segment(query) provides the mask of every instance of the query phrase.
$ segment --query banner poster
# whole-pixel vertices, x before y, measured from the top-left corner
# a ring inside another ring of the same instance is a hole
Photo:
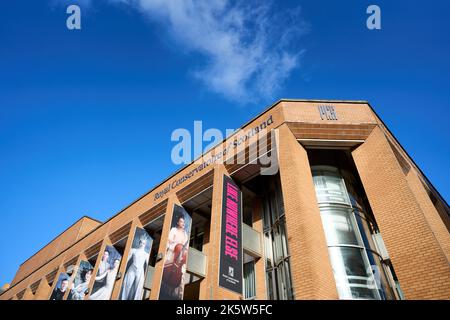
[[[219,285],[238,294],[242,294],[243,282],[242,278],[243,270],[242,235],[242,194],[239,188],[230,177],[224,175],[223,186],[222,215],[221,218],[221,242],[220,251],[219,274]]]
[[[84,300],[85,296],[88,292],[89,285],[93,270],[93,266],[87,261],[82,260],[79,265],[77,271],[73,280],[69,285],[70,291],[68,295],[67,300]]]
[[[143,228],[136,227],[135,234],[133,240],[132,247],[128,256],[125,273],[119,297],[119,300],[142,300],[144,291],[143,288],[151,250],[153,239]]]
[[[122,256],[113,246],[108,245],[103,253],[102,257],[97,273],[93,287],[92,292],[89,297],[89,300],[109,300],[111,296],[116,279],[117,274],[120,264]]]
[[[66,273],[65,272],[61,272],[58,277],[57,282],[51,295],[49,300],[63,300],[65,294],[68,289],[69,285],[70,276]]]
[[[184,279],[186,271],[186,266],[189,247],[189,242],[191,229],[192,219],[188,212],[183,207],[178,205],[174,205],[170,232],[169,232],[166,250],[164,266],[159,297],[160,300],[183,300],[184,283],[185,283]]]

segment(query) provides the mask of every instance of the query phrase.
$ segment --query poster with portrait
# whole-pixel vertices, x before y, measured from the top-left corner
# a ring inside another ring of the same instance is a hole
[[[95,279],[93,287],[92,292],[89,297],[89,300],[109,300],[111,296],[116,279],[117,274],[120,264],[122,256],[113,246],[106,246],[105,250],[103,253]]]
[[[134,236],[132,246],[127,259],[127,263],[125,272],[119,297],[119,300],[142,300],[144,282],[149,261],[150,253],[153,241],[152,237],[142,228],[136,227],[135,235]]]
[[[77,271],[73,280],[69,285],[69,290],[70,290],[68,295],[67,300],[83,300],[88,291],[89,285],[93,270],[93,266],[87,261],[82,260],[78,266]]]
[[[50,297],[50,300],[63,300],[65,294],[68,289],[70,277],[67,273],[63,272],[58,276],[57,282],[52,293]]]
[[[170,231],[168,237],[166,249],[164,266],[159,297],[160,300],[182,300],[184,291],[185,276],[188,253],[192,219],[188,212],[183,207],[178,205],[174,205]]]

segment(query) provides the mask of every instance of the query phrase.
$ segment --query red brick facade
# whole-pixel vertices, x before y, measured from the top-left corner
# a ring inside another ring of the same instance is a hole
[[[363,101],[325,101],[281,100],[242,127],[243,132],[253,128],[269,118],[273,121],[268,129],[277,129],[277,138],[271,142],[278,159],[280,183],[284,205],[293,294],[295,299],[339,299],[321,218],[308,157],[308,148],[346,148],[352,157],[400,284],[406,299],[450,299],[450,243],[448,206],[376,115],[368,103]],[[209,214],[205,217],[202,253],[206,258],[206,275],[199,280],[198,299],[243,299],[243,296],[218,286],[223,175],[227,175],[239,181],[250,175],[250,166],[211,163],[200,172],[196,171],[188,181],[177,184],[168,192],[161,192],[167,184],[180,179],[199,165],[200,161],[186,166],[103,224],[87,217],[80,220],[20,266],[10,288],[0,295],[0,299],[47,300],[56,284],[55,278],[69,266],[104,251],[106,245],[114,244],[123,232],[127,237],[123,249],[123,257],[128,256],[136,227],[141,227],[164,214],[158,253],[164,258],[174,203],[184,206],[203,198],[206,189],[209,199]],[[263,213],[262,205],[257,198],[253,203],[252,228],[261,238],[262,254],[255,256],[256,299],[268,299],[266,271]],[[156,260],[149,299],[158,299],[164,259]],[[319,108],[324,105],[332,107],[337,118],[324,118]],[[117,279],[111,299],[117,299],[123,279]],[[100,261],[99,257],[94,263],[93,275],[97,272]],[[205,155],[204,161],[216,153],[214,149]],[[219,145],[226,146],[232,140],[233,136]],[[119,270],[123,275],[126,266],[122,262]],[[248,141],[243,145],[248,148]]]

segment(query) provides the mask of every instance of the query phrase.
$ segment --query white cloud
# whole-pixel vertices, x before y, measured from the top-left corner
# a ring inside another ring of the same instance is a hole
[[[152,20],[162,25],[176,42],[188,51],[201,54],[207,61],[198,69],[193,71],[194,76],[206,84],[208,88],[232,100],[237,100],[245,102],[261,98],[271,98],[281,86],[295,68],[299,67],[299,60],[301,53],[298,49],[298,38],[305,30],[305,24],[299,14],[298,7],[287,12],[280,12],[267,1],[261,1],[193,0],[108,0],[117,3],[125,3],[138,9]]]
[[[281,10],[268,0],[105,0],[111,3],[128,5],[137,9],[168,32],[169,36],[185,51],[200,54],[203,58],[200,66],[190,71],[194,77],[202,82],[211,90],[222,95],[231,100],[246,102],[272,98],[291,74],[294,69],[298,68],[302,52],[299,48],[299,37],[308,29],[300,14],[299,7],[288,10]],[[54,4],[78,4],[85,8],[89,8],[96,2],[92,0],[49,0]]]

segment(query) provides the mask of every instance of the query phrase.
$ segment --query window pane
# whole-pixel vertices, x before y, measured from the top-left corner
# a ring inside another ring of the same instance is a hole
[[[282,238],[280,232],[280,227],[278,224],[275,228],[274,226],[274,231],[273,235],[274,237],[275,259],[275,263],[277,263],[278,265],[279,261],[283,258],[283,249]]]
[[[285,231],[285,226],[284,221],[280,221],[281,239],[283,246],[283,256],[286,257],[289,255],[288,251],[287,242],[288,244]]]
[[[265,230],[269,228],[270,228],[271,223],[270,214],[270,206],[268,201],[264,201],[264,211],[263,209],[264,215],[264,220],[263,218],[264,228]]]
[[[286,300],[287,299],[286,288],[286,279],[285,272],[283,264],[280,264],[278,268],[276,270],[277,274],[278,286],[278,295],[279,295],[278,299],[282,300]]]
[[[330,172],[324,172],[320,171],[318,172],[314,172],[313,180],[315,185],[316,193],[319,203],[328,202],[333,202],[340,203],[349,204],[349,201],[343,180],[338,176]]]
[[[272,243],[271,236],[269,232],[266,232],[264,235],[264,239],[265,243],[264,244],[266,261],[267,265],[266,268],[272,268],[273,264],[272,265],[273,258],[272,247]]]
[[[372,236],[373,232],[370,226],[369,227],[369,223],[365,218],[361,218],[359,215],[355,215],[355,217],[358,223],[359,229],[360,229],[362,238],[363,238],[364,246],[371,249],[375,251],[377,251],[376,246],[374,245]]]
[[[344,244],[351,245],[361,245],[358,235],[358,231],[354,217],[350,209],[331,207],[327,208],[321,209],[321,216],[326,237],[329,246],[336,245]]]
[[[268,271],[266,274],[267,278],[267,288],[268,292],[269,300],[273,300],[277,297],[274,296],[273,287],[273,282],[272,271]]]
[[[243,266],[244,276],[244,285],[245,289],[244,291],[245,299],[247,299],[252,298],[256,296],[255,275],[254,262],[252,261],[247,263],[246,262]]]
[[[338,290],[341,298],[346,299],[379,299],[378,291],[376,285],[375,280],[373,276],[371,267],[365,258],[363,249],[343,247],[330,247],[329,250],[333,270]]]
[[[276,220],[277,222],[278,216],[278,211],[276,205],[275,197],[273,192],[272,192],[269,197],[271,214],[271,221],[272,225]]]
[[[286,291],[287,297],[287,299],[293,299],[293,294],[292,290],[290,274],[291,274],[289,262],[288,258],[287,260],[284,261],[284,263],[286,272],[286,279],[285,284],[286,282],[286,287],[287,293]]]
[[[377,288],[382,299],[387,300],[391,300],[395,299],[394,294],[387,278],[385,268],[387,267],[381,262],[381,258],[377,255],[371,252],[367,252],[370,260],[371,255],[375,264],[371,265]]]

